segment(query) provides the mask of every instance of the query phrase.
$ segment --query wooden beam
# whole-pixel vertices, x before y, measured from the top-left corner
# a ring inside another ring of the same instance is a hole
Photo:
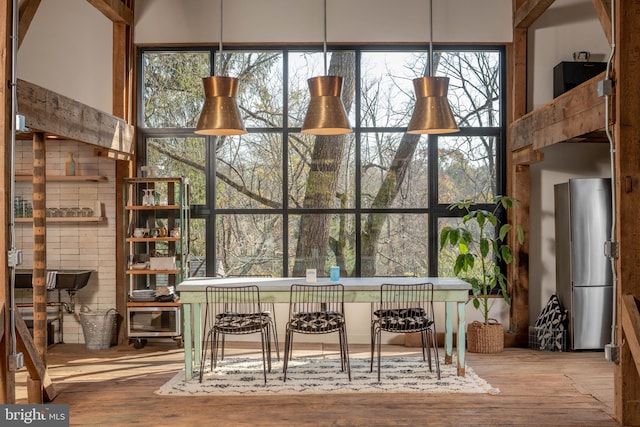
[[[612,29],[611,12],[611,0],[592,0],[595,9],[599,20],[601,25],[610,45],[612,41],[611,27]]]
[[[0,282],[0,304],[9,306],[11,299],[10,273],[6,255],[11,247],[11,218],[12,202],[10,197],[12,184],[11,167],[12,152],[10,143],[12,139],[11,130],[12,123],[11,110],[11,87],[7,83],[11,81],[12,58],[12,45],[11,41],[12,25],[12,0],[0,0],[0,37],[4,41],[0,49],[0,79],[3,83],[0,87],[0,134],[3,141],[0,145],[0,157],[2,161],[0,176],[0,192],[1,196],[0,217],[0,224],[2,224],[2,235],[0,239],[0,271],[2,275]],[[3,312],[4,320],[4,339],[0,341],[0,404],[15,403],[15,372],[11,371],[8,364],[11,347],[11,341],[10,337],[11,329],[9,316],[11,311],[7,309]]]
[[[515,332],[514,341],[515,345],[527,347],[529,319],[529,283],[530,207],[530,167],[526,165],[512,165],[513,196],[520,202],[512,212],[513,217],[510,221],[521,226],[524,234],[524,240],[521,245],[517,240],[516,233],[511,233],[509,244],[515,249],[515,261],[510,274],[511,285],[510,330]]]
[[[116,278],[122,278],[116,281],[115,292],[116,309],[121,318],[126,318],[127,314],[126,309],[126,305],[128,290],[126,284],[126,266],[122,263],[116,263],[115,270]],[[116,161],[116,200],[125,200],[123,179],[131,177],[134,175],[135,162],[131,161],[127,162],[121,161]],[[116,224],[116,236],[115,241],[116,255],[116,259],[126,259],[126,254],[125,249],[126,245],[124,237],[126,233],[127,224],[124,220],[124,216],[120,215],[117,219]],[[129,342],[125,328],[120,327],[118,333],[118,344],[124,344]],[[124,322],[118,322],[120,326]]]
[[[507,273],[511,283],[510,329],[513,333],[504,334],[510,345],[519,346],[526,346],[528,329],[529,285],[528,275],[529,263],[529,203],[530,183],[529,168],[522,159],[522,155],[515,155],[513,132],[510,126],[507,131],[507,194],[521,201],[520,205],[509,213],[509,222],[521,225],[525,234],[525,240],[521,246],[517,240],[515,233],[511,233],[509,242],[515,250],[514,262],[508,265]],[[513,28],[513,46],[510,52],[508,77],[510,81],[508,97],[512,101],[508,107],[507,117],[510,123],[526,114],[527,105],[527,55],[528,35],[527,28]],[[528,2],[524,0],[513,0],[513,10],[521,10]],[[534,150],[523,150],[530,153]]]
[[[83,104],[44,88],[22,80],[18,80],[17,88],[18,92],[18,109],[25,118],[26,126],[35,131],[40,131],[53,134],[65,139],[70,139],[94,145],[112,151],[130,154],[134,151],[134,128],[123,120]]]
[[[6,310],[5,305],[3,302],[1,305],[0,303],[0,341],[4,340],[5,334],[5,325],[6,327],[5,318]]]
[[[640,223],[637,218],[640,207],[640,145],[640,123],[638,119],[640,115],[640,80],[635,76],[640,66],[640,39],[637,35],[637,30],[640,26],[640,1],[615,0],[615,16],[616,28],[615,39],[617,48],[614,60],[616,121],[613,134],[616,142],[615,158],[616,206],[616,239],[619,244],[619,257],[616,262],[618,282],[616,298],[617,310],[617,325],[621,324],[622,296],[627,294],[640,296],[640,271],[637,267],[640,251]],[[618,422],[623,425],[640,425],[640,377],[628,345],[628,330],[623,329],[617,338],[620,348],[620,362],[614,365],[614,411]],[[622,183],[631,182],[636,184],[629,187]]]
[[[592,132],[605,129],[605,98],[598,96],[597,89],[598,81],[604,79],[604,72],[599,75],[563,94],[556,98],[551,102],[529,113],[512,123],[510,127],[513,144],[511,149],[518,150],[531,145],[536,149],[538,149],[574,138]]]
[[[525,148],[514,152],[512,157],[513,167],[520,165],[528,165],[541,162],[544,160],[544,153],[538,150],[533,149],[532,145]]]
[[[122,160],[131,161],[134,155],[125,153],[115,152],[104,149],[94,148],[93,153],[94,157],[101,157],[113,160]]]
[[[515,10],[513,22],[514,28],[527,28],[543,14],[550,5],[554,3],[554,0],[528,0],[516,10]]]
[[[516,28],[514,31],[512,67],[511,67],[513,75],[512,80],[512,87],[510,99],[512,99],[511,107],[510,123],[526,114],[527,110],[527,47],[528,41],[527,30],[522,28]]]
[[[27,33],[32,21],[41,2],[41,0],[23,0],[19,6],[18,36],[18,49],[21,45],[23,40]]]
[[[134,20],[133,11],[120,0],[86,0],[108,18],[115,23],[122,23],[130,26],[134,26]]]
[[[128,104],[130,87],[128,78],[131,75],[129,67],[129,51],[128,36],[131,27],[121,24],[113,24],[113,90],[112,99],[113,103],[112,114],[129,122],[129,112]]]
[[[640,374],[640,313],[638,307],[638,300],[633,295],[627,294],[622,296],[622,321],[621,325],[627,340],[628,346],[634,361],[636,367],[636,371]]]
[[[37,380],[41,382],[43,396],[45,401],[51,401],[56,397],[57,393],[48,372],[45,364],[40,360],[35,346],[26,324],[17,310],[15,314],[16,327],[18,350],[24,353],[25,365],[29,374],[32,379]],[[41,400],[36,398],[34,396],[34,400]]]
[[[135,104],[134,92],[135,84],[134,73],[135,56],[133,42],[133,25],[114,23],[113,28],[113,92],[112,97],[113,107],[112,114],[124,119],[129,123],[135,125],[137,116],[133,113]],[[135,155],[130,155],[126,159],[109,151],[108,155],[118,160],[128,160],[126,161],[116,161],[116,200],[121,200],[123,196],[123,179],[135,175]],[[121,259],[125,256],[124,251],[125,246],[123,237],[127,226],[122,216],[118,216],[116,220],[116,259]],[[123,319],[126,315],[126,296],[127,290],[124,284],[127,280],[117,280],[121,285],[116,286],[116,310]],[[123,263],[116,263],[116,277],[124,279],[126,275]],[[126,343],[127,337],[124,328],[120,328],[118,332],[118,343]],[[129,0],[127,4],[133,12],[135,4],[133,0]]]
[[[133,41],[133,26],[127,25],[120,23],[114,23],[113,28],[113,93],[112,97],[113,105],[112,114],[123,119],[128,123],[135,124],[135,116],[133,113],[133,95],[134,79],[133,70],[135,61],[135,57]],[[133,12],[133,1],[130,7]]]
[[[33,160],[32,192],[33,214],[33,275],[32,279],[33,289],[33,336],[36,349],[41,360],[46,364],[47,356],[47,297],[46,274],[47,265],[46,224],[46,158],[45,137],[44,133],[35,133],[32,144]]]

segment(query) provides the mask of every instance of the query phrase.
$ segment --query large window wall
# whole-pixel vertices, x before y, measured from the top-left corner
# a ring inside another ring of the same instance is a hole
[[[504,102],[504,48],[497,46],[450,46],[434,49],[434,75],[450,77],[449,99],[461,132],[445,135],[410,135],[405,133],[414,105],[413,79],[429,71],[428,52],[422,48],[386,47],[343,47],[327,52],[328,74],[343,76],[343,98],[354,132],[343,136],[312,136],[299,133],[309,99],[306,79],[324,74],[324,53],[307,48],[226,48],[221,58],[214,48],[141,48],[138,53],[138,80],[139,165],[163,166],[162,175],[188,177],[191,183],[193,272],[199,275],[240,275],[303,276],[306,268],[317,268],[320,276],[327,275],[330,265],[340,265],[343,276],[452,275],[451,254],[438,252],[438,229],[459,220],[460,213],[447,209],[449,204],[461,198],[472,198],[487,204],[495,194],[504,194],[505,111]],[[203,137],[193,133],[204,98],[201,79],[213,74],[239,77],[239,103],[248,134],[229,137]]]

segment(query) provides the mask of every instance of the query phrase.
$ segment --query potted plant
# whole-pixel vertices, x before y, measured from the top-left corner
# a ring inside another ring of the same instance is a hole
[[[507,304],[510,304],[509,290],[510,284],[501,266],[513,262],[513,248],[508,244],[507,236],[514,226],[500,219],[499,212],[502,208],[505,212],[517,205],[518,201],[507,196],[496,196],[493,200],[495,207],[491,210],[474,208],[479,204],[470,199],[461,200],[449,205],[449,210],[462,209],[465,213],[461,227],[443,227],[440,236],[440,251],[453,247],[455,251],[454,275],[472,284],[473,306],[481,310],[484,322],[474,322],[467,327],[468,351],[480,353],[493,353],[502,351],[504,344],[504,327],[489,315],[490,305],[490,297],[498,291]],[[518,225],[515,228],[518,243],[523,243],[524,237],[522,227]]]

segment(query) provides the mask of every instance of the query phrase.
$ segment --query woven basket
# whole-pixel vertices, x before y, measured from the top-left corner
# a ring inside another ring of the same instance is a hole
[[[503,351],[504,347],[504,333],[503,326],[494,319],[489,319],[489,323],[487,324],[477,321],[475,321],[468,325],[467,330],[467,341],[468,351],[474,353],[498,353]]]

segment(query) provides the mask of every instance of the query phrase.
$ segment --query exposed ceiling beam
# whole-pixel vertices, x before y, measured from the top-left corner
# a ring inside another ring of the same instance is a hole
[[[18,79],[17,84],[18,111],[25,117],[25,124],[31,131],[39,131],[66,139],[74,140],[90,144],[103,149],[125,154],[132,154],[134,149],[134,128],[123,120],[112,115],[103,112],[54,92],[31,83]]]
[[[611,43],[611,30],[612,26],[611,13],[611,0],[592,0],[595,9],[599,20],[602,27],[610,45]]]
[[[38,8],[42,0],[22,0],[19,5],[19,11],[18,34],[18,48],[19,48],[28,30]]]
[[[92,5],[105,15],[108,18],[115,23],[123,23],[133,27],[134,21],[133,11],[128,7],[125,4],[122,0],[86,0]]]
[[[554,3],[554,0],[528,0],[515,11],[513,22],[514,28],[527,28],[543,14],[550,5]]]

